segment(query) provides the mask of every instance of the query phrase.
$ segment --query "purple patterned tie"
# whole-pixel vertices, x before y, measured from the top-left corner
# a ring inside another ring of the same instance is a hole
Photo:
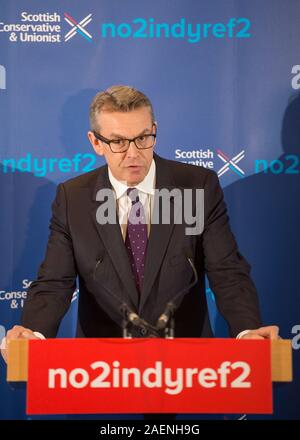
[[[138,192],[136,188],[128,188],[127,193],[132,203],[128,218],[127,230],[125,242],[129,257],[133,274],[138,291],[141,292],[144,275],[144,269],[145,259],[148,241],[147,226],[145,214],[143,206],[138,197]]]

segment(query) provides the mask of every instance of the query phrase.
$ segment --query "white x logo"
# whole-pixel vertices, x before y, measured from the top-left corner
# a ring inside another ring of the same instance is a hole
[[[219,177],[226,173],[229,169],[231,169],[237,174],[241,177],[245,177],[245,172],[236,164],[245,157],[245,150],[241,151],[241,152],[231,159],[226,156],[222,151],[218,150],[217,149],[218,156],[225,164],[224,166],[219,169],[218,174]]]
[[[65,41],[67,41],[73,37],[77,33],[81,34],[84,38],[91,42],[92,41],[92,37],[84,28],[91,22],[92,18],[91,19],[92,14],[90,14],[83,19],[78,23],[69,15],[66,13],[64,13],[65,17],[64,16],[65,21],[73,28],[65,35]]]

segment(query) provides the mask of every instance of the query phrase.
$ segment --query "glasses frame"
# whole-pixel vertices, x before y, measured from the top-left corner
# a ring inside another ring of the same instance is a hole
[[[127,152],[129,148],[132,141],[135,145],[137,149],[142,150],[153,148],[157,134],[155,133],[139,135],[131,139],[115,139],[111,140],[104,137],[95,131],[93,131],[95,138],[107,144],[109,147],[112,153],[119,154],[117,153],[122,153]],[[144,148],[145,147],[140,147],[136,144],[136,140],[141,136],[152,137],[154,138],[153,146]],[[113,150],[110,144],[117,141],[120,140],[128,141],[128,147],[126,150],[118,151],[113,151]],[[152,127],[152,129],[154,125],[156,128],[156,126],[153,122]]]

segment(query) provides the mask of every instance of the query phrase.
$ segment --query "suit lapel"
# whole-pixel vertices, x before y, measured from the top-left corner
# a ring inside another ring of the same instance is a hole
[[[96,198],[97,193],[100,189],[107,188],[112,189],[108,176],[107,165],[99,170],[99,173],[93,195],[94,205],[92,211],[91,211],[94,223],[105,248],[110,257],[113,264],[127,292],[132,304],[134,305],[137,311],[138,305],[138,300],[139,296],[132,273],[128,256],[122,235],[117,215],[116,204],[114,206],[114,211],[116,216],[114,224],[105,224],[103,225],[99,224],[96,218],[96,212],[102,202],[97,201]],[[117,296],[119,292],[115,292]]]
[[[148,244],[145,265],[145,269],[143,286],[141,294],[141,299],[139,309],[140,312],[149,297],[152,287],[159,270],[174,228],[174,218],[172,218],[173,208],[173,203],[171,198],[171,220],[169,224],[151,224],[150,234]],[[169,172],[169,169],[161,158],[155,154],[154,156],[156,167],[156,189],[160,190],[164,188],[171,190],[175,188],[175,183]],[[155,211],[159,209],[157,195],[154,199],[153,213],[152,218],[155,218]]]

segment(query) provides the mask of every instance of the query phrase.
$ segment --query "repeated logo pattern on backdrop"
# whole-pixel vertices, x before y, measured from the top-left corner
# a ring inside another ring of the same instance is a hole
[[[300,139],[299,121],[300,115],[300,0],[284,1],[204,0],[200,2],[187,2],[183,0],[119,1],[114,6],[110,0],[91,0],[84,2],[45,1],[29,0],[25,2],[0,0],[0,191],[1,197],[0,342],[7,329],[18,322],[30,282],[35,279],[38,267],[44,256],[52,203],[58,183],[103,165],[103,159],[94,154],[87,139],[89,105],[95,93],[113,84],[130,84],[144,91],[152,100],[158,125],[157,152],[167,158],[209,168],[217,173],[223,187],[233,230],[242,253],[251,264],[253,278],[258,289],[264,324],[278,323],[282,337],[292,339],[295,365],[293,383],[274,388],[274,418],[300,418],[300,337],[298,264],[300,260],[299,207],[300,181],[299,171]],[[4,366],[1,362],[0,375],[0,418],[26,418],[24,407],[24,390],[13,390],[6,385]],[[75,290],[71,307],[61,326],[59,336],[74,336],[77,303],[80,292]],[[226,335],[226,326],[216,310],[213,293],[207,285],[207,295],[212,320],[217,337]]]

